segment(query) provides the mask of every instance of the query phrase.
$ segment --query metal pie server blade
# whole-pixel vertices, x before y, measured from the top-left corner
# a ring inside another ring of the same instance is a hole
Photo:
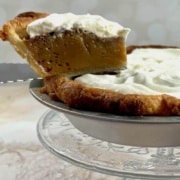
[[[38,78],[37,74],[30,68],[28,64],[19,64],[4,63],[0,64],[0,83],[12,82],[19,81],[25,81],[25,80]]]

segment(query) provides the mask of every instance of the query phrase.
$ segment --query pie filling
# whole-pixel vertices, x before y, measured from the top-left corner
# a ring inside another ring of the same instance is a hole
[[[74,79],[77,81],[92,87],[112,90],[124,94],[131,94],[154,95],[158,95],[165,94],[180,98],[180,69],[179,71],[180,63],[180,49],[173,48],[161,49],[147,48],[149,49],[138,49],[134,50],[131,54],[128,54],[127,59],[128,62],[127,69],[119,71],[117,74],[106,74],[102,75],[92,74],[85,74]]]
[[[105,71],[109,72],[115,70],[126,67],[127,60],[126,53],[126,39],[130,29],[124,27],[115,22],[107,20],[100,16],[87,14],[83,15],[77,15],[70,13],[63,14],[51,14],[43,18],[38,19],[28,24],[26,30],[29,36],[27,38],[24,42],[30,53],[30,58],[36,62],[36,66],[40,71],[41,76],[43,77],[55,75],[67,76],[70,77],[82,74],[89,72],[94,73]]]

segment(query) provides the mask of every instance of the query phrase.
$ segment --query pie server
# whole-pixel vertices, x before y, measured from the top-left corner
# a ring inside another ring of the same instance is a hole
[[[12,82],[21,81],[25,81],[25,80],[38,78],[37,74],[30,68],[28,64],[21,64],[4,63],[0,64],[0,83]]]

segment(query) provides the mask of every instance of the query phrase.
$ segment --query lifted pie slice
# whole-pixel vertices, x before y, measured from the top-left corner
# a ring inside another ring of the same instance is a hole
[[[69,76],[74,76],[88,72],[93,73],[117,70],[117,69],[126,67],[127,60],[126,55],[126,47],[125,42],[129,29],[125,28],[114,22],[109,21],[97,15],[75,15],[70,13],[64,14],[49,14],[43,13],[27,12],[19,15],[5,24],[0,32],[1,39],[8,41],[13,45],[16,50],[22,57],[27,59],[30,65],[41,77],[45,77],[54,75]]]

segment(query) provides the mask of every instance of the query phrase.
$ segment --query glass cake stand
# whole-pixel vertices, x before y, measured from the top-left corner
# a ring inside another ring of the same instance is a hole
[[[43,115],[40,119],[37,128],[38,136],[42,144],[50,151],[57,156],[73,164],[90,170],[112,175],[124,177],[134,178],[159,179],[180,179],[180,147],[173,147],[164,148],[166,147],[155,148],[128,146],[112,143],[98,139],[94,138],[83,133],[73,126],[66,115],[67,114],[62,113],[52,110],[50,110]]]
[[[163,117],[151,116],[147,117],[129,116],[119,116],[103,113],[86,111],[69,108],[65,104],[51,100],[47,95],[41,94],[39,93],[38,89],[43,86],[43,80],[33,80],[30,84],[30,92],[38,101],[52,109],[44,114],[40,119],[37,128],[38,136],[42,144],[55,155],[73,164],[90,170],[112,175],[130,178],[149,179],[180,179],[180,116]]]

